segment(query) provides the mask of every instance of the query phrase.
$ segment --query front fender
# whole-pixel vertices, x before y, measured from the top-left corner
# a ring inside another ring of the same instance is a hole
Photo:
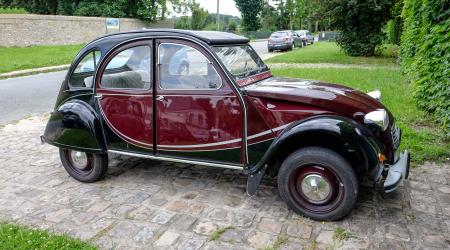
[[[106,149],[100,122],[94,109],[90,105],[83,101],[79,100],[71,100],[58,107],[51,115],[46,127],[43,138],[45,142],[59,147],[80,150],[87,152],[95,153],[106,152]]]
[[[343,151],[354,156],[359,164],[356,166],[352,165],[355,171],[361,173],[369,173],[374,175],[378,174],[377,166],[379,166],[378,161],[378,153],[382,152],[379,144],[369,129],[355,121],[345,117],[333,115],[326,115],[313,117],[295,122],[291,124],[279,134],[279,136],[275,139],[259,162],[249,168],[249,179],[247,184],[248,194],[254,194],[261,178],[267,168],[268,163],[274,162],[279,155],[285,153],[282,151],[285,145],[302,147],[303,146],[316,146],[327,145],[327,141],[319,141],[325,138],[332,138],[333,142],[338,144]],[[301,140],[308,137],[308,141]],[[317,140],[313,140],[317,137]]]

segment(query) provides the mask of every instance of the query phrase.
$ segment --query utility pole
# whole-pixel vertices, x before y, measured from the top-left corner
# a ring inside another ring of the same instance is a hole
[[[219,9],[219,0],[217,0],[217,14],[216,19],[217,27],[217,31],[221,30],[220,29],[220,24]]]

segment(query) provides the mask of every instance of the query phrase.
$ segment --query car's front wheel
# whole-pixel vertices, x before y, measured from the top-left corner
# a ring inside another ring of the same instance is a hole
[[[60,148],[60,155],[61,161],[64,167],[71,177],[79,181],[89,183],[97,181],[103,178],[107,172],[108,164],[108,158],[107,154],[92,154],[74,150]]]
[[[352,168],[348,162],[341,156],[335,152],[325,148],[317,147],[307,147],[296,151],[287,157],[281,165],[278,175],[278,187],[281,197],[291,209],[298,213],[315,220],[337,220],[342,218],[348,214],[355,205],[358,192],[358,181]]]

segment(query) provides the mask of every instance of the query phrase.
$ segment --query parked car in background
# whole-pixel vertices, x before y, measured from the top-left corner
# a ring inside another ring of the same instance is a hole
[[[293,48],[298,47],[302,47],[303,43],[300,37],[295,32],[291,31],[279,31],[272,33],[268,40],[268,51],[271,52],[275,50],[282,50],[282,51],[295,49]]]
[[[314,42],[314,37],[312,33],[307,30],[298,30],[294,32],[299,36],[302,41],[304,46],[308,45],[309,44],[313,44]]]
[[[90,42],[78,54],[69,69],[41,140],[58,147],[62,165],[73,178],[82,182],[94,182],[104,178],[108,168],[108,153],[166,161],[238,170],[247,175],[247,193],[254,196],[264,175],[276,176],[281,199],[295,212],[316,220],[337,220],[351,212],[360,191],[357,183],[369,180],[374,184],[372,189],[385,193],[394,191],[409,174],[409,151],[400,152],[401,132],[392,113],[380,102],[381,92],[375,91],[367,94],[344,86],[311,80],[274,77],[264,62],[253,49],[245,37],[222,32],[156,29],[107,35]],[[75,70],[91,59],[94,67],[82,72]],[[281,32],[283,41],[289,32]]]

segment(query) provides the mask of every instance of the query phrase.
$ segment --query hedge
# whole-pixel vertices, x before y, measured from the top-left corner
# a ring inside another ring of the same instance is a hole
[[[402,14],[404,19],[404,30],[402,36],[400,57],[403,71],[414,85],[414,94],[415,100],[418,106],[434,116],[439,124],[440,123],[447,138],[450,138],[450,0],[405,0]]]

